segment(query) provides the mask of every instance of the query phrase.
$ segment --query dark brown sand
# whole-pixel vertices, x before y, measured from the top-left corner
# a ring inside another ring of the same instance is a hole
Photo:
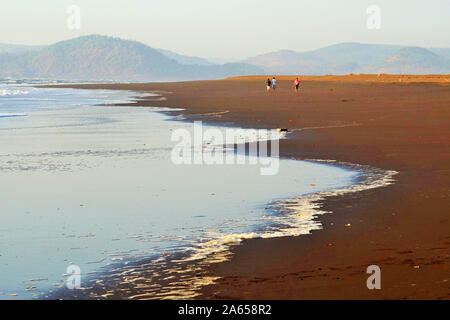
[[[122,89],[147,92],[159,92],[165,99],[140,100],[135,106],[162,106],[187,108],[182,113],[188,115],[190,119],[202,119],[208,122],[258,128],[286,127],[293,131],[288,140],[280,142],[280,152],[283,157],[331,159],[398,171],[395,184],[387,187],[326,199],[322,207],[332,213],[318,217],[325,228],[306,236],[261,240],[250,240],[233,248],[233,257],[230,261],[212,265],[207,271],[209,275],[222,277],[217,283],[203,288],[201,298],[208,299],[450,299],[450,95],[449,76],[364,76],[304,78],[298,95],[292,89],[293,77],[281,77],[276,92],[265,93],[264,77],[247,77],[215,81],[139,84],[79,85],[71,87]],[[382,273],[382,290],[368,290],[366,286],[366,268],[373,264],[380,266]]]

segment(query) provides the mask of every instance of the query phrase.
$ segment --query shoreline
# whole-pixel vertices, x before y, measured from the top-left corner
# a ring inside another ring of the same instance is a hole
[[[228,260],[231,248],[248,239],[269,239],[281,237],[294,237],[307,234],[314,230],[321,230],[322,226],[317,217],[325,213],[315,208],[314,202],[322,201],[336,193],[342,194],[358,192],[357,188],[368,189],[387,186],[392,182],[391,178],[395,173],[369,168],[347,163],[339,163],[314,159],[299,160],[287,158],[283,160],[299,161],[334,167],[359,173],[348,185],[294,196],[290,196],[265,202],[260,208],[275,214],[270,225],[250,232],[224,234],[219,238],[209,241],[218,241],[218,245],[213,246],[207,245],[207,241],[194,245],[185,252],[175,252],[165,259],[157,255],[132,259],[111,265],[103,271],[99,270],[89,273],[94,275],[87,278],[88,285],[82,293],[68,292],[64,289],[41,294],[46,300],[95,299],[119,299],[128,298],[147,299],[187,299],[196,298],[201,288],[209,283],[213,283],[213,277],[208,277],[197,279],[196,275],[182,272],[178,270],[189,269],[192,262],[199,266],[196,271],[207,269],[211,264]],[[147,272],[162,274],[161,277],[170,276],[170,282],[164,279],[152,280],[163,288],[172,288],[174,283],[178,283],[178,287],[173,289],[168,296],[164,290],[145,293],[138,289],[134,293],[132,288],[127,288],[127,292],[112,292],[114,285],[121,282],[114,273],[118,270],[125,274],[131,268],[135,273],[138,269],[143,275]],[[300,200],[305,203],[299,205],[305,210],[310,210],[306,220],[309,227],[295,223],[296,215],[300,213],[295,209],[286,209],[287,204]],[[185,119],[177,119],[171,114],[175,111],[183,112],[183,109],[161,107],[151,111],[168,115],[171,121],[191,122]],[[183,276],[184,282],[188,278],[189,286],[181,286],[180,281]],[[133,103],[138,97],[133,95],[133,100],[123,104]],[[118,104],[106,105],[102,104],[98,106],[115,106]],[[103,283],[101,287],[95,284],[99,282]],[[202,253],[203,249],[208,252]]]
[[[82,88],[123,89],[144,92],[165,92],[164,99],[139,100],[134,106],[157,106],[185,108],[188,119],[204,118],[204,113],[215,114],[206,118],[208,123],[236,124],[243,127],[272,128],[286,119],[295,117],[297,106],[302,107],[303,122],[297,115],[291,128],[291,138],[280,144],[280,156],[289,158],[330,159],[399,171],[396,185],[325,199],[321,209],[333,212],[319,217],[324,228],[308,236],[249,240],[232,250],[232,260],[210,266],[207,275],[220,277],[217,283],[203,288],[200,298],[219,299],[448,299],[449,237],[445,203],[448,197],[448,139],[445,118],[448,113],[444,106],[449,100],[449,92],[446,86],[431,83],[401,84],[387,84],[304,81],[305,92],[296,97],[287,89],[268,97],[260,89],[259,79],[242,80],[204,81],[200,82],[69,86]],[[415,146],[404,143],[412,137],[406,125],[412,124],[416,127],[424,118],[424,112],[429,118],[429,125],[418,129],[419,142],[429,144],[418,153],[434,150],[442,153],[427,157],[418,155]],[[365,268],[372,263],[379,264],[383,271],[383,291],[368,291],[365,285]],[[379,136],[381,126],[387,129],[386,133],[397,133],[397,145]],[[335,107],[352,104],[351,112],[336,113]],[[373,110],[379,105],[390,104],[391,109]],[[432,213],[424,216],[420,206],[425,206]],[[287,81],[280,80],[279,88],[290,85]],[[376,103],[372,102],[372,91],[383,94],[375,96]],[[305,110],[305,106],[314,105],[314,110]],[[276,104],[279,109],[277,114],[271,108]],[[418,118],[409,109],[420,112]],[[403,114],[393,107],[403,107]],[[256,105],[261,106],[255,118]],[[405,122],[403,115],[413,121]],[[363,100],[355,107],[355,100]]]
[[[157,255],[123,261],[112,265],[102,271],[94,271],[95,276],[87,278],[88,288],[78,294],[64,289],[45,294],[45,300],[51,300],[120,299],[134,299],[153,300],[180,299],[187,300],[200,298],[202,289],[209,285],[213,285],[219,279],[207,273],[212,265],[229,261],[232,256],[232,249],[250,240],[300,237],[315,231],[324,230],[319,217],[330,212],[321,210],[320,204],[333,197],[340,197],[365,190],[386,187],[395,182],[393,178],[397,173],[391,172],[345,163],[327,163],[327,165],[361,173],[351,184],[333,189],[329,189],[286,198],[268,201],[264,206],[268,211],[276,213],[270,227],[270,234],[265,228],[248,233],[222,235],[226,237],[235,237],[233,241],[221,242],[218,247],[205,253],[200,252],[208,246],[197,245],[184,252],[175,252],[167,257]],[[295,222],[287,228],[295,226],[301,231],[297,234],[281,235],[276,234],[285,231],[280,228],[282,224],[286,224],[286,219],[296,219],[292,216],[301,213],[296,209],[288,208],[296,201],[303,202],[298,205],[304,210],[310,210],[306,217],[310,228],[305,228]],[[117,284],[124,281],[121,276],[130,273],[140,273],[138,281],[142,286],[142,279],[151,279],[152,287],[159,287],[153,291],[136,289],[131,287],[112,292],[117,289]],[[322,161],[310,160],[297,160],[293,161],[303,161],[321,164]],[[99,281],[103,284],[100,288],[96,285]],[[275,226],[278,231],[274,232],[271,228]],[[278,219],[282,220],[277,223],[274,222]],[[253,238],[252,233],[258,236]]]

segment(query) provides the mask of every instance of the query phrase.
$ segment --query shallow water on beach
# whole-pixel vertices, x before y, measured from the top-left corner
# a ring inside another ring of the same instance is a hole
[[[0,92],[0,145],[0,199],[2,206],[0,213],[0,299],[29,299],[62,288],[67,277],[66,270],[73,263],[81,268],[82,278],[94,275],[114,263],[151,256],[158,257],[177,252],[225,235],[251,233],[257,236],[273,224],[269,213],[264,211],[265,206],[271,202],[310,193],[344,187],[352,183],[360,173],[324,164],[281,159],[279,174],[271,176],[261,176],[259,165],[176,165],[171,162],[170,154],[175,142],[171,142],[171,132],[177,128],[191,128],[191,123],[172,121],[170,116],[145,108],[94,106],[100,103],[112,103],[129,100],[137,94],[131,92],[15,87],[3,85]]]

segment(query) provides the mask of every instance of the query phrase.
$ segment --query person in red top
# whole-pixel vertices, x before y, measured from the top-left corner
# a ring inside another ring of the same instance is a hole
[[[300,82],[298,78],[296,78],[296,80],[294,82],[294,86],[297,93],[298,93]]]

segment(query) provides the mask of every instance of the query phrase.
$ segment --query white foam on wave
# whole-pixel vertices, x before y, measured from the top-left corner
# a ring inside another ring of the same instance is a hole
[[[266,238],[272,238],[292,236],[298,236],[311,233],[311,231],[324,228],[317,218],[318,216],[329,212],[322,209],[323,203],[326,198],[388,186],[394,183],[394,176],[399,172],[393,171],[388,171],[366,166],[357,165],[345,163],[338,163],[333,160],[317,160],[311,159],[306,161],[323,162],[328,162],[346,167],[346,168],[359,171],[360,175],[357,182],[346,187],[309,194],[272,203],[268,205],[269,209],[279,213],[274,215],[265,215],[260,218],[268,220],[269,227],[259,232],[255,232],[234,234],[222,234],[211,231],[206,233],[205,237],[210,240],[200,243],[195,246],[194,253],[187,260],[209,259],[212,253],[215,257],[213,262],[217,262],[217,254],[229,251],[230,247],[238,244],[247,239]],[[220,261],[227,260],[230,255],[222,253]]]
[[[270,209],[274,209],[280,214],[261,217],[271,220],[273,226],[259,232],[224,234],[213,231],[205,231],[205,241],[194,245],[193,253],[187,257],[172,262],[188,262],[191,269],[196,269],[198,274],[205,266],[229,260],[232,256],[230,248],[241,243],[247,239],[266,238],[273,238],[289,236],[297,236],[311,233],[311,231],[324,228],[316,217],[329,212],[322,209],[322,205],[327,197],[338,196],[371,189],[388,186],[394,183],[394,176],[399,172],[393,171],[388,171],[370,167],[337,162],[333,160],[308,160],[308,161],[333,163],[361,172],[357,182],[346,187],[304,195],[269,204]],[[206,285],[214,284],[221,278],[206,276],[186,276],[190,269],[176,270],[178,267],[165,269],[168,274],[179,273],[186,274],[185,278],[181,277],[183,281],[173,283],[171,287],[161,294],[159,287],[152,291],[153,298],[164,299],[168,298],[175,299],[191,299],[200,295],[200,289]]]
[[[26,116],[28,115],[24,113],[2,113],[4,114],[0,114],[0,118],[19,117]]]
[[[29,91],[25,90],[15,89],[0,89],[0,96],[10,96],[25,95],[29,94]]]

